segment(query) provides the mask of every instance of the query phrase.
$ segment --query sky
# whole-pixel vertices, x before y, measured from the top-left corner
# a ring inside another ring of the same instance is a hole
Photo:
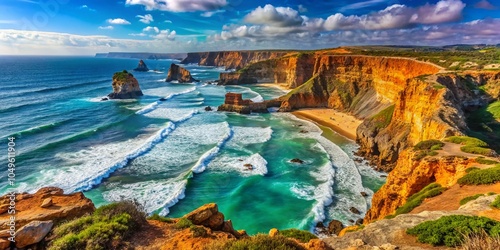
[[[456,44],[500,44],[500,0],[406,0],[311,0],[307,1],[291,0],[278,1],[274,0],[259,1],[231,0],[0,0],[0,55],[90,55],[101,52],[147,52],[166,53],[231,50],[276,49],[312,49],[359,45],[429,45],[434,46]]]

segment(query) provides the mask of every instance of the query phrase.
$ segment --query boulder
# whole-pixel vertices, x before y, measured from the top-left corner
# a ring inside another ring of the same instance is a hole
[[[9,209],[9,206],[11,205],[7,204],[2,204],[4,205],[0,205],[0,214],[6,213]]]
[[[35,193],[28,195],[22,194],[16,195],[27,197],[16,201],[16,227],[19,228],[27,224],[32,221],[52,221],[56,223],[77,218],[92,213],[95,209],[94,205],[91,200],[85,197],[82,192],[70,194],[63,194],[63,190],[59,188],[42,188]],[[11,215],[5,213],[0,215],[0,228],[7,228]],[[39,207],[47,199],[52,199],[53,204],[57,204],[57,206],[53,206],[49,209]],[[3,204],[9,201],[9,196],[5,195],[5,196],[0,197],[0,204]]]
[[[365,192],[360,192],[360,193],[363,197],[367,197],[369,195]]]
[[[193,211],[183,216],[183,218],[189,219],[193,224],[198,225],[202,225],[203,222],[207,220],[214,215],[218,213],[218,208],[217,204],[213,203],[209,203],[204,205]]]
[[[113,99],[131,99],[136,98],[143,95],[138,82],[136,78],[130,73],[125,70],[124,71],[115,73],[112,78],[113,82],[112,81],[113,93],[108,94],[108,98]]]
[[[296,158],[293,159],[289,161],[293,163],[303,164],[305,162],[303,160]]]
[[[43,208],[47,208],[53,205],[53,202],[51,198],[48,198],[44,199],[40,207]]]
[[[206,106],[208,107],[205,107],[205,111],[212,111],[213,110],[210,106]]]
[[[140,60],[138,65],[137,68],[134,69],[134,71],[146,72],[150,70],[148,69],[147,65],[144,62],[143,60]]]
[[[3,230],[1,230],[0,233],[0,238],[7,238],[11,236],[10,231],[11,230],[5,229]]]
[[[6,239],[1,239],[0,237],[0,248],[1,250],[8,249],[10,247],[11,241],[10,241]]]
[[[21,248],[38,243],[48,234],[54,225],[52,221],[33,221],[28,224],[22,227],[16,231],[16,247]]]
[[[344,228],[344,226],[341,221],[336,220],[332,220],[328,225],[328,230],[330,234],[332,234],[339,235],[340,231]]]
[[[269,232],[269,236],[273,237],[278,235],[279,234],[279,230],[275,228],[272,228]]]
[[[361,214],[361,213],[357,208],[353,207],[352,207],[348,210],[351,212],[355,214]]]
[[[357,219],[355,223],[357,225],[362,225],[364,220],[361,218],[359,219]]]
[[[216,213],[206,220],[204,221],[202,225],[206,226],[213,230],[220,230],[223,225],[224,221],[224,215],[220,212],[216,212]]]
[[[197,80],[192,77],[189,71],[173,63],[172,63],[169,70],[167,75],[166,82],[170,82],[175,80],[179,82],[180,83],[187,83],[196,82]]]

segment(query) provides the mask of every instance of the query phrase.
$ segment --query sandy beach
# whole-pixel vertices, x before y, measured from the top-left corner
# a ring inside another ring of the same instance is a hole
[[[254,84],[258,86],[269,87],[277,88],[284,91],[289,92],[293,89],[290,89],[286,83],[274,83],[268,82],[270,83],[262,83]]]
[[[320,109],[302,109],[297,111],[291,112],[298,117],[311,120],[317,123],[330,128],[340,134],[350,139],[355,140],[357,127],[363,122],[353,116],[333,110],[333,109],[322,108]]]

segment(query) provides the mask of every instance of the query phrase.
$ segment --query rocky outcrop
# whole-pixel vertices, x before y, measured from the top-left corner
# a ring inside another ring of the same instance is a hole
[[[189,83],[197,81],[197,80],[192,77],[190,72],[184,68],[172,63],[169,70],[167,75],[166,82],[177,81],[180,83]]]
[[[138,65],[137,68],[134,69],[134,71],[145,72],[149,71],[149,70],[147,66],[143,60],[140,60]]]
[[[457,180],[465,174],[465,169],[472,166],[477,163],[472,159],[457,156],[435,157],[427,157],[420,160],[415,159],[416,152],[412,150],[406,150],[401,153],[396,166],[389,174],[386,182],[374,195],[372,199],[372,205],[365,217],[364,222],[368,223],[394,213],[397,208],[405,204],[406,200],[412,195],[416,193],[429,184],[435,182],[444,187],[449,187],[456,184]]]
[[[17,231],[16,230],[16,235],[15,239],[17,248],[23,248],[27,246],[35,244],[41,241],[51,230],[54,224],[52,221],[31,221],[30,223],[22,227]]]
[[[290,52],[282,51],[218,51],[214,52],[200,52],[188,53],[186,58],[180,62],[183,64],[197,64],[207,66],[225,67],[227,69],[240,69],[251,63],[253,63],[270,59],[279,58],[288,54]]]
[[[242,98],[242,94],[238,93],[227,93],[225,96],[225,100],[224,104],[223,104],[218,107],[218,111],[235,112],[242,114],[250,114],[251,112],[262,113],[268,113],[267,108],[279,105],[279,103],[266,101],[258,103],[252,101],[247,99],[243,100]]]
[[[33,221],[52,221],[55,223],[80,217],[86,214],[91,213],[95,210],[94,204],[80,192],[71,194],[63,194],[63,189],[52,187],[47,187],[39,190],[34,194],[30,194],[24,193],[15,195],[16,199],[16,228],[19,228]],[[7,213],[0,214],[0,228],[7,228],[11,215]],[[7,195],[0,197],[0,204],[8,204],[10,201],[10,196]],[[53,204],[49,207],[40,207],[46,199],[51,199]]]
[[[107,96],[111,99],[129,99],[136,98],[143,95],[138,82],[136,78],[130,73],[125,70],[124,71],[115,73],[112,78],[113,82],[112,81],[113,92]]]

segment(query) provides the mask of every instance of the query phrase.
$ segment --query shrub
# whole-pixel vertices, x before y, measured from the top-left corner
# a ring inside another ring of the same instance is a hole
[[[279,230],[279,234],[289,238],[293,238],[305,243],[309,242],[312,239],[317,239],[317,236],[308,231],[296,229],[288,229],[280,231]]]
[[[222,242],[214,241],[205,247],[206,250],[305,250],[305,248],[300,245],[296,242],[285,237],[281,235],[277,235],[273,237],[263,234],[259,234],[252,237],[248,237],[237,240],[231,240],[226,242]]]
[[[463,136],[451,136],[453,137],[449,137],[445,140],[447,141],[458,144],[462,144],[461,151],[468,153],[486,155],[488,156],[493,154],[493,150],[489,149],[487,143],[479,139],[471,137]]]
[[[490,236],[483,231],[480,233],[473,233],[468,235],[464,237],[463,243],[460,249],[463,250],[487,250],[500,249],[500,237],[496,236]]]
[[[145,214],[139,206],[134,202],[128,201],[124,201],[100,207],[91,215],[82,217],[62,224],[56,227],[53,232],[53,238],[56,239],[49,244],[48,249],[58,250],[89,249],[95,250],[106,249],[117,249],[122,247],[126,239],[146,222],[145,218]]]
[[[417,207],[422,203],[424,199],[433,197],[438,195],[442,193],[447,188],[444,188],[440,185],[436,183],[431,183],[418,192],[409,197],[404,205],[396,209],[395,216],[399,215],[400,214],[404,214],[412,211],[413,209]]]
[[[393,114],[395,109],[395,105],[392,105],[381,111],[369,119],[372,121],[373,121],[376,127],[381,129],[387,127],[390,123],[392,119]]]
[[[442,146],[438,145],[434,145],[429,149],[434,150],[441,150],[442,148]]]
[[[495,208],[500,209],[500,196],[499,194],[491,204],[491,207]]]
[[[416,144],[414,147],[415,150],[435,150],[439,149],[444,146],[444,143],[439,140],[425,140],[427,141],[422,141]],[[436,146],[436,148],[434,149],[432,148]]]
[[[162,222],[171,223],[173,222],[173,220],[169,218],[164,217],[157,214],[153,214],[153,215],[148,217],[147,219],[150,220],[154,220]]]
[[[435,151],[432,151],[428,152],[429,157],[430,156],[434,156],[438,154],[439,153]]]
[[[475,185],[492,184],[497,182],[500,181],[500,164],[495,167],[471,171],[461,178],[456,181],[461,185]]]
[[[498,164],[499,162],[493,160],[487,159],[483,157],[479,157],[475,159],[476,162],[480,164],[489,165]]]
[[[485,195],[483,194],[477,194],[475,195],[466,197],[460,200],[460,205],[463,205],[469,202],[470,201],[475,200],[480,197]]]
[[[483,231],[489,235],[494,235],[496,228],[499,228],[500,222],[484,217],[457,215],[453,215],[451,216],[445,216],[433,221],[427,221],[407,230],[408,234],[417,236],[418,240],[423,243],[431,244],[434,246],[441,245],[445,245],[449,247],[455,247],[461,245],[465,237],[473,233],[479,233]]]
[[[182,219],[179,219],[175,225],[175,228],[179,229],[183,229],[191,227],[193,224],[190,220],[185,218],[180,218]]]
[[[202,226],[191,225],[190,228],[189,226],[191,232],[193,235],[193,237],[203,237],[207,236],[207,232],[205,228]]]
[[[467,146],[460,147],[461,151],[468,153],[474,154],[478,154],[482,155],[489,156],[493,154],[493,151],[491,150],[492,149],[475,146],[465,145]]]
[[[465,172],[468,173],[472,172],[473,171],[480,170],[480,168],[476,167],[470,167],[466,169]]]

